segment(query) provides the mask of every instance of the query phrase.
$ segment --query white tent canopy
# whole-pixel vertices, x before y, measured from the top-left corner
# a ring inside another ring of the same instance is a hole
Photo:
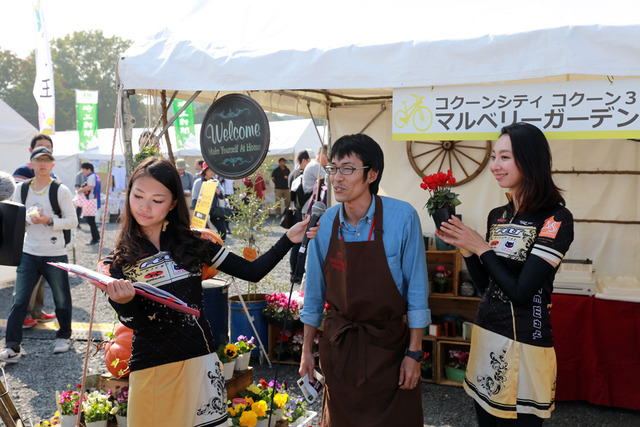
[[[433,232],[433,223],[422,208],[427,196],[418,186],[419,179],[409,164],[404,143],[391,141],[391,97],[393,88],[582,80],[608,78],[614,85],[618,78],[640,77],[640,2],[632,0],[613,0],[609,2],[568,0],[560,2],[548,0],[525,4],[506,0],[418,1],[342,1],[328,0],[310,10],[308,3],[286,0],[273,3],[252,0],[241,2],[209,2],[202,0],[188,15],[171,23],[171,27],[136,42],[120,56],[117,73],[124,90],[160,96],[160,90],[184,100],[201,90],[197,100],[209,103],[229,92],[247,93],[269,111],[328,118],[332,136],[365,131],[381,144],[385,154],[385,169],[381,184],[381,193],[409,201],[420,212],[425,233]],[[566,191],[567,204],[576,218],[637,222],[640,217],[640,185],[637,175],[566,175],[557,175],[558,184]],[[567,258],[593,259],[599,275],[640,275],[640,226],[606,223],[578,222],[575,227],[576,238]],[[640,170],[640,148],[637,142],[624,140],[610,141],[550,141],[556,169],[583,169]],[[505,201],[503,194],[486,167],[476,178],[458,188],[463,202],[460,208],[466,223],[482,233],[486,226],[486,212]]]
[[[326,1],[309,13],[309,4],[288,0],[276,4],[259,1],[227,2],[201,2],[185,18],[133,45],[122,55],[118,65],[118,76],[125,89],[133,89],[138,93],[156,93],[160,90],[179,91],[178,98],[186,99],[196,90],[204,91],[196,100],[209,103],[225,92],[259,91],[251,94],[265,109],[299,115],[307,113],[306,99],[312,101],[310,106],[315,117],[327,116],[326,107],[364,102],[360,98],[379,103],[390,96],[393,87],[472,84],[544,78],[574,79],[586,76],[640,76],[640,26],[637,19],[640,14],[640,3],[632,0],[613,0],[609,2],[567,0],[562,2],[547,0],[520,6],[508,0],[418,1]]]
[[[0,170],[12,174],[17,168],[29,161],[29,148],[31,139],[40,132],[3,101],[0,98],[0,148],[2,151],[2,156],[0,156]]]

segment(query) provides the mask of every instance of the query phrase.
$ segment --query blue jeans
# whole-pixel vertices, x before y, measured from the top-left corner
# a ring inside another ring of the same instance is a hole
[[[51,288],[56,308],[55,311],[60,327],[56,334],[56,338],[71,338],[72,304],[68,273],[66,271],[50,265],[46,262],[68,262],[68,255],[50,257],[38,256],[23,253],[20,265],[17,268],[12,307],[8,318],[6,332],[6,346],[18,351],[22,340],[23,324],[25,319],[30,298],[40,276],[44,276]]]

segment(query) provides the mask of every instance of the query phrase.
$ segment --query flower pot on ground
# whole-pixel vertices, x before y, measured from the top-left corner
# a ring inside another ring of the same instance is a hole
[[[127,417],[125,416],[116,414],[116,418],[118,427],[127,427]]]
[[[61,427],[75,427],[76,425],[77,416],[75,415],[60,415],[59,422]]]
[[[243,335],[239,335],[235,344],[238,350],[238,356],[236,362],[235,371],[243,371],[248,369],[250,361],[251,351],[256,348],[254,343],[255,339],[252,335],[250,339]]]
[[[106,423],[111,415],[113,403],[109,396],[105,391],[96,390],[86,394],[86,400],[82,402],[82,406],[87,427],[92,423],[104,421],[102,424],[95,424],[91,427],[106,427]]]
[[[86,421],[85,426],[88,427],[107,427],[108,421],[109,420],[99,420],[101,421],[87,422]]]

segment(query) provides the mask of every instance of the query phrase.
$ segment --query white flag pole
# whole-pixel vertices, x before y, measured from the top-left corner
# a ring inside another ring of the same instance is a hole
[[[55,99],[53,67],[52,62],[49,42],[46,30],[44,17],[41,0],[34,0],[34,9],[37,39],[36,40],[36,78],[34,83],[33,92],[34,97],[38,105],[38,115],[40,132],[49,135],[55,134]]]

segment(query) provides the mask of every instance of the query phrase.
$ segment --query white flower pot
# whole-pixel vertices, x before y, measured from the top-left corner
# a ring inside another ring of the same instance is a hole
[[[108,420],[103,420],[99,421],[91,422],[86,422],[86,427],[107,427]]]
[[[74,427],[76,426],[76,422],[77,416],[75,415],[60,415],[60,419],[59,419],[61,427]]]
[[[238,355],[235,365],[235,371],[243,371],[248,369],[250,361],[250,353],[248,352],[249,353],[245,353]]]
[[[258,418],[257,423],[255,427],[268,427],[269,423],[269,422],[268,418],[266,418],[261,420],[259,419]]]
[[[127,427],[127,417],[125,416],[116,414],[116,418],[118,427]]]
[[[223,364],[223,368],[225,381],[228,381],[232,379],[234,371],[236,361],[235,359],[230,362],[224,363]]]
[[[275,427],[276,423],[281,419],[283,418],[284,413],[284,409],[280,408],[276,409],[271,417],[271,422],[268,427]]]

